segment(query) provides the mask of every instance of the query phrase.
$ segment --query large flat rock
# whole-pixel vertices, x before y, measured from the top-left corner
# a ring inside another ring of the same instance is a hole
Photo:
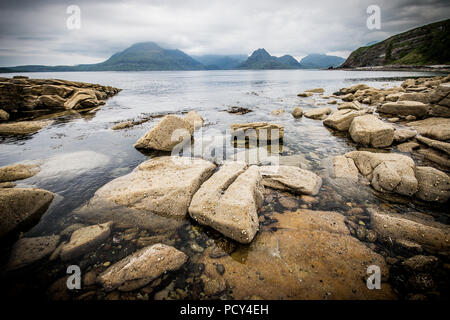
[[[167,228],[175,228],[180,225],[176,220],[185,218],[192,197],[204,181],[209,178],[216,166],[211,162],[200,159],[164,156],[152,159],[142,163],[129,174],[118,178],[108,183],[95,192],[93,197],[87,204],[72,213],[94,223],[113,221],[116,222],[141,226],[158,232]]]
[[[426,115],[428,109],[428,105],[418,101],[398,101],[396,102],[389,102],[384,104],[376,110],[381,113],[383,113],[401,116],[406,116],[410,115],[415,116],[420,118]]]
[[[407,123],[407,126],[413,127],[415,129],[422,135],[426,137],[443,141],[450,139],[450,118],[444,118],[432,117],[434,118],[429,118],[422,120]]]
[[[210,281],[222,282],[225,289],[229,291],[233,299],[318,299],[391,299],[396,298],[389,285],[383,282],[388,279],[388,271],[384,258],[350,235],[344,223],[344,216],[335,212],[300,210],[294,212],[276,213],[273,218],[277,220],[276,224],[270,226],[271,230],[263,229],[249,247],[241,247],[231,254],[218,258],[211,259],[208,248],[198,262],[205,265],[206,284]],[[366,285],[367,269],[371,265],[380,266],[382,278],[381,290],[369,290]],[[224,265],[225,273],[220,276],[215,269],[218,264]]]

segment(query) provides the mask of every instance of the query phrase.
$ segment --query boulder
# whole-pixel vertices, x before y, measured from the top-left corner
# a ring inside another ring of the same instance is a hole
[[[204,181],[208,179],[216,167],[213,163],[200,159],[164,156],[145,161],[135,169],[131,173],[113,180],[99,189],[87,204],[72,213],[94,223],[113,221],[119,224],[128,224],[134,226],[139,226],[157,232],[176,229],[184,219],[192,197]]]
[[[400,101],[396,102],[389,102],[384,104],[376,110],[380,113],[390,114],[394,115],[403,116],[412,115],[421,118],[427,114],[428,105],[421,102],[415,101]]]
[[[72,234],[69,242],[62,247],[60,254],[60,256],[63,261],[67,261],[78,257],[88,252],[97,247],[107,239],[110,235],[112,222],[101,224],[85,227],[75,230]]]
[[[272,141],[276,140],[283,139],[284,135],[284,126],[277,124],[270,123],[264,122],[253,122],[255,123],[233,124],[231,126],[231,137],[232,141],[237,140],[244,140],[248,139],[250,141]]]
[[[60,237],[56,235],[48,236],[28,238],[22,238],[17,241],[14,245],[12,249],[11,254],[7,266],[7,270],[13,270],[18,269],[35,262],[49,255],[56,249],[60,239]]]
[[[291,113],[294,118],[301,118],[303,114],[303,109],[300,107],[295,107],[292,112],[293,113]]]
[[[189,212],[192,218],[201,224],[210,226],[230,238],[242,243],[251,243],[259,228],[259,224],[257,212],[262,205],[263,199],[263,190],[261,174],[256,166],[251,166],[241,174],[246,165],[240,163],[231,163],[225,165],[203,184],[199,191],[195,194],[193,199],[189,208]]]
[[[7,182],[19,180],[26,179],[33,176],[39,172],[40,168],[38,164],[24,164],[26,163],[20,164],[14,164],[6,166],[0,168],[0,182]]]
[[[309,110],[304,113],[305,117],[307,117],[313,119],[317,119],[321,120],[325,119],[327,115],[331,113],[331,109],[327,107],[323,107],[325,108],[317,108]]]
[[[162,244],[156,244],[143,248],[138,251],[114,264],[98,276],[98,281],[107,291],[111,291],[115,289],[122,291],[130,291],[138,289],[148,284],[167,272],[178,270],[187,260],[188,258],[184,253],[170,246]]]
[[[377,233],[387,239],[404,239],[418,243],[427,248],[434,251],[448,251],[450,248],[450,230],[448,226],[432,221],[420,219],[409,215],[379,212],[370,208],[369,210],[372,226]]]
[[[333,159],[333,168],[334,176],[337,178],[344,178],[353,181],[358,181],[358,169],[355,164],[353,159],[349,158],[345,156],[335,156]]]
[[[292,192],[298,194],[317,195],[322,184],[322,179],[312,172],[298,167],[281,165],[279,166],[264,166],[260,167],[260,171],[263,178],[263,182],[264,186],[273,189]]]
[[[335,129],[341,131],[347,131],[350,127],[351,123],[356,116],[362,115],[358,112],[350,109],[340,109],[342,110],[337,110],[331,113],[331,115],[326,118],[323,122],[323,124],[327,126]]]
[[[379,255],[355,238],[351,236],[344,222],[344,216],[336,212],[299,210],[294,212],[274,213],[273,218],[276,222],[267,227],[263,227],[262,231],[250,246],[239,248],[230,255],[224,255],[217,258],[210,258],[211,249],[207,249],[197,262],[205,266],[204,274],[211,280],[225,281],[232,299],[267,299],[271,300],[290,299],[308,300],[337,299],[394,299],[395,295],[389,285],[385,282],[388,278],[389,272],[383,257]],[[382,279],[381,290],[368,290],[366,285],[367,269],[371,265],[380,266]],[[216,270],[216,265],[224,265],[225,272],[222,276]]]
[[[50,120],[37,120],[35,121],[22,121],[16,122],[0,123],[0,135],[14,135],[29,134],[34,133],[49,125],[54,122]]]
[[[187,114],[184,118],[184,120],[191,124],[192,127],[196,130],[202,127],[204,123],[204,119],[196,112],[195,111],[191,111],[187,113]]]
[[[174,147],[179,146],[191,141],[191,137],[194,131],[194,128],[191,123],[179,117],[172,115],[168,115],[164,117],[151,129],[134,144],[134,147],[140,149],[152,149],[164,151],[171,151]]]
[[[419,166],[415,168],[415,174],[418,181],[418,192],[414,195],[422,200],[427,201],[434,201],[443,203],[447,202],[450,197],[450,177],[445,173],[437,169],[430,167],[421,167]]]
[[[351,123],[349,130],[352,139],[357,143],[367,146],[371,146],[376,148],[381,147],[386,147],[391,145],[393,141],[394,135],[394,129],[392,125],[385,123],[374,116],[369,114],[370,115],[366,115],[355,117]]]
[[[45,190],[33,188],[0,188],[0,212],[1,216],[0,223],[0,238],[17,231],[24,230],[37,222],[47,209],[54,198],[55,194]]]
[[[434,118],[429,118],[422,120],[407,123],[406,125],[412,127],[417,130],[418,133],[426,137],[443,141],[450,139],[450,118],[438,118],[432,117]]]

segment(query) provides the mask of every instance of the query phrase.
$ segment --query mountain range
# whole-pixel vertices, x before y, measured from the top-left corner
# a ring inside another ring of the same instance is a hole
[[[300,62],[290,55],[285,55],[281,57],[272,56],[264,49],[259,49],[253,52],[251,56],[243,55],[216,55],[190,56],[178,49],[165,49],[153,42],[143,42],[134,44],[128,48],[120,52],[113,54],[110,58],[103,62],[95,64],[84,64],[72,66],[54,66],[30,65],[11,67],[0,67],[0,72],[50,72],[73,71],[152,71],[175,70],[218,70],[241,69],[292,69],[315,68],[327,68],[331,66],[335,67],[341,64],[345,60],[339,57],[315,54],[307,56]]]

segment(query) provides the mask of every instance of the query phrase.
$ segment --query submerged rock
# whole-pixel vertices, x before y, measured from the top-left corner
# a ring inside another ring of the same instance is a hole
[[[174,147],[182,145],[189,142],[194,131],[193,125],[189,122],[179,117],[172,115],[168,115],[164,117],[151,129],[134,144],[134,147],[138,149],[151,149],[165,151],[171,151]]]
[[[196,159],[169,156],[155,158],[144,162],[134,169],[131,173],[113,180],[97,190],[93,197],[87,204],[72,213],[95,223],[111,221],[146,228],[158,232],[163,232],[168,229],[173,230],[177,228],[182,221],[177,220],[184,219],[192,197],[204,181],[209,178],[216,166],[211,162],[200,159]]]
[[[115,125],[110,129],[114,130],[119,130],[132,127],[134,126],[134,123],[131,121],[125,121],[127,122],[122,122]]]
[[[313,195],[317,195],[322,184],[322,179],[312,172],[298,167],[281,165],[279,166],[264,166],[260,167],[260,171],[263,178],[263,182],[264,186],[269,188],[301,194]]]
[[[3,167],[0,168],[0,182],[7,182],[25,179],[29,178],[37,174],[40,170],[39,164],[28,164],[24,163],[22,164],[18,164],[14,164]]]
[[[34,133],[49,125],[54,122],[50,120],[43,120],[41,121],[24,121],[16,122],[0,123],[0,135],[16,135],[29,134]]]
[[[287,111],[284,109],[276,109],[278,110],[273,110],[271,111],[271,115],[278,116],[283,114]]]
[[[102,243],[106,239],[109,237],[111,229],[112,222],[102,224],[85,227],[75,230],[72,234],[69,242],[62,247],[60,254],[61,259],[65,261],[73,259],[88,252]]]
[[[155,245],[143,248],[129,256],[112,265],[98,277],[98,281],[107,291],[111,291],[115,289],[122,291],[131,291],[142,287],[161,276],[164,273],[177,270],[187,261],[188,257],[182,252],[170,246],[162,244],[155,244]]]
[[[351,123],[349,130],[352,139],[357,143],[367,146],[371,146],[376,148],[381,147],[386,147],[391,145],[393,141],[394,135],[394,130],[393,126],[382,121],[372,115],[365,115],[361,116],[355,117]]]
[[[275,213],[273,218],[278,221],[270,228],[276,227],[273,231],[263,230],[255,239],[250,246],[237,249],[233,254],[211,259],[208,248],[198,262],[205,264],[205,274],[212,280],[224,279],[233,299],[248,299],[255,297],[263,299],[391,299],[395,297],[389,285],[383,282],[380,290],[368,290],[365,282],[368,266],[375,265],[380,267],[383,281],[388,280],[388,270],[384,259],[358,240],[351,236],[344,222],[344,216],[335,212],[300,210],[293,212]],[[223,265],[226,272],[221,276],[215,269],[218,264]]]
[[[23,230],[36,223],[45,212],[54,198],[55,194],[45,190],[33,188],[0,188],[0,212],[1,216],[0,223],[0,238],[16,231]]]
[[[51,236],[38,237],[28,238],[22,238],[17,241],[14,245],[12,249],[11,254],[7,266],[7,270],[14,270],[25,266],[35,262],[51,254],[56,248],[61,237],[53,235]]]
[[[244,172],[245,164],[237,162],[226,164],[207,180],[193,197],[189,210],[191,217],[199,223],[210,226],[230,238],[242,243],[248,243],[252,241],[259,228],[259,224],[257,212],[262,205],[263,199],[263,190],[261,174],[256,166],[251,166]]]

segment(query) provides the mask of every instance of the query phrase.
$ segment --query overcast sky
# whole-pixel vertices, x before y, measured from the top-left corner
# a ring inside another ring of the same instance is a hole
[[[346,57],[353,50],[372,41],[382,40],[394,34],[428,23],[450,18],[450,0],[377,0],[361,1],[347,0],[343,1],[329,0],[304,1],[300,0],[152,0],[102,1],[74,0],[68,1],[0,0],[0,67],[26,64],[65,65],[101,62],[114,53],[122,50],[136,42],[153,41],[166,48],[177,48],[193,55],[208,54],[249,54],[257,48],[264,48],[274,55],[290,54],[299,58],[311,53],[327,53]],[[381,10],[381,30],[369,30],[366,25],[368,16],[366,12],[368,5],[378,5]],[[67,29],[67,20],[69,16],[66,12],[68,5],[77,5],[81,11],[81,29]]]

